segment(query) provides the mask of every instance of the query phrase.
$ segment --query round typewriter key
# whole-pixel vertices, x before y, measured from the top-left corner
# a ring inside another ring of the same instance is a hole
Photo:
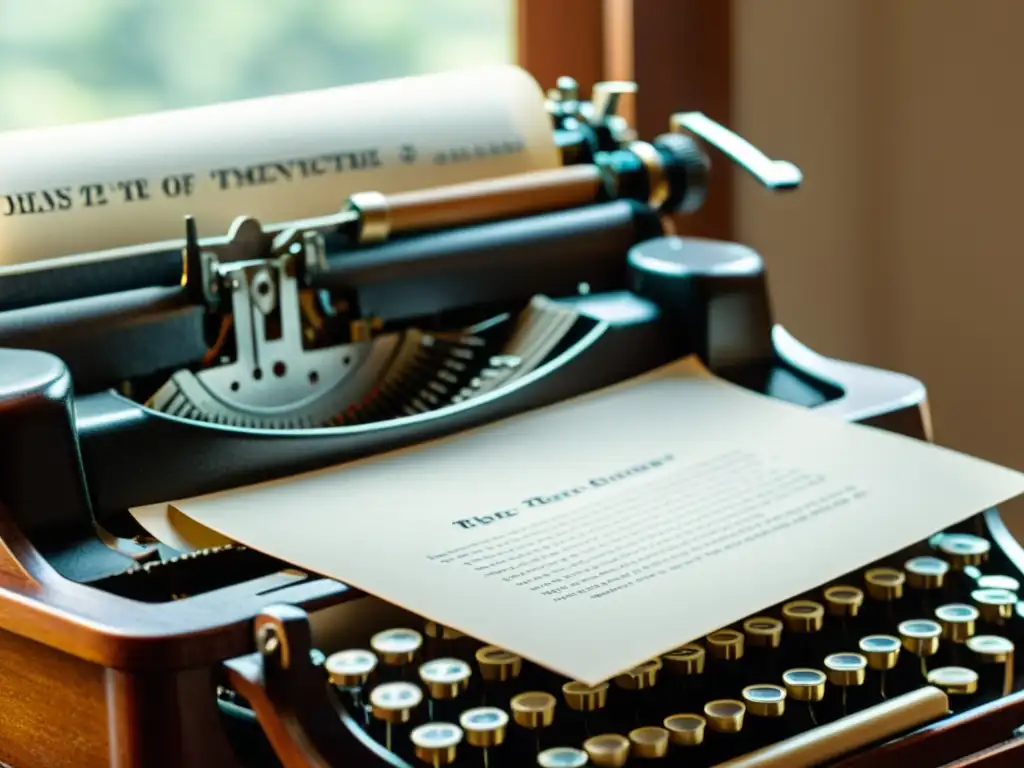
[[[855,617],[859,613],[864,601],[864,592],[856,587],[845,585],[836,585],[825,589],[823,594],[827,610],[829,615],[843,617]]]
[[[569,747],[556,747],[545,750],[538,755],[537,764],[540,768],[585,768],[590,760],[584,751]]]
[[[584,742],[583,747],[594,766],[602,768],[621,768],[626,765],[629,757],[630,743],[627,738],[618,734],[602,734],[589,738]]]
[[[903,647],[909,652],[920,657],[932,656],[938,651],[942,634],[942,627],[937,621],[923,619],[914,619],[900,622],[898,631]]]
[[[977,566],[987,561],[992,545],[985,539],[970,534],[956,533],[957,534],[944,534],[938,543],[938,549],[949,558],[950,562],[954,570],[962,570],[968,566]]]
[[[550,726],[554,719],[556,700],[554,696],[549,693],[541,691],[530,691],[516,695],[510,702],[513,718],[518,725],[531,729],[542,728]]]
[[[927,676],[928,683],[943,690],[947,695],[969,695],[974,693],[978,690],[979,675],[973,670],[962,667],[949,666],[951,667],[943,667],[930,671]]]
[[[844,652],[832,654],[826,657],[824,661],[827,679],[829,683],[838,687],[850,687],[862,685],[865,681],[868,662],[864,655],[857,653],[848,653]]]
[[[650,759],[664,757],[668,751],[670,740],[669,732],[662,727],[646,726],[632,730],[629,735],[629,740],[631,744],[631,757]]]
[[[503,710],[493,707],[484,706],[471,709],[462,713],[459,723],[465,734],[467,742],[473,746],[487,748],[501,745],[505,739],[509,718]]]
[[[522,657],[495,646],[484,646],[476,651],[475,655],[483,679],[489,682],[502,682],[516,678],[521,674],[523,662]]]
[[[1017,601],[1017,594],[1006,589],[988,588],[972,590],[971,597],[972,601],[977,607],[983,620],[990,622],[1001,622],[1007,619],[1012,618]]]
[[[783,624],[780,620],[770,617],[759,616],[748,619],[742,623],[747,645],[752,647],[769,648],[778,648],[781,643]]]
[[[660,659],[652,659],[614,678],[615,685],[626,690],[641,690],[650,688],[656,685],[659,673],[662,668],[662,663]]]
[[[785,710],[786,690],[781,686],[770,684],[759,684],[745,687],[742,692],[742,698],[748,712],[752,715],[760,717],[778,717],[783,715]]]
[[[809,702],[821,701],[825,694],[826,678],[825,674],[819,670],[807,668],[798,668],[788,670],[783,673],[783,681],[788,697],[796,701]]]
[[[967,647],[979,657],[979,661],[990,663],[1004,663],[1010,659],[1015,649],[1014,643],[1007,639],[1000,636],[990,635],[975,635],[967,640]]]
[[[408,722],[414,709],[422,702],[423,694],[417,686],[404,682],[388,682],[375,687],[370,694],[370,702],[373,716],[379,720],[389,723],[403,723]]]
[[[562,685],[563,696],[567,706],[574,711],[590,712],[600,710],[606,706],[609,687],[608,683],[601,683],[596,686],[591,686],[578,682],[568,682]]]
[[[436,767],[449,765],[455,762],[457,754],[457,748],[463,738],[463,732],[458,726],[448,723],[427,723],[414,729],[410,736],[417,758],[424,762]]]
[[[420,678],[426,687],[431,698],[442,700],[454,699],[468,688],[471,675],[471,668],[466,662],[459,659],[449,658],[441,658],[424,663],[419,669]]]
[[[786,629],[791,632],[804,634],[818,632],[823,628],[825,608],[818,602],[807,600],[797,600],[782,605],[782,615]]]
[[[713,659],[733,661],[741,659],[744,653],[744,635],[736,630],[728,629],[721,629],[706,636],[707,652]]]
[[[374,635],[371,639],[371,647],[385,664],[391,666],[398,666],[410,663],[414,660],[423,643],[423,637],[419,632],[406,628],[397,628],[382,631]]]
[[[425,628],[425,634],[431,639],[448,641],[462,638],[464,635],[459,631],[433,621],[427,621]]]
[[[962,644],[975,633],[976,622],[980,615],[979,610],[972,605],[952,603],[936,607],[935,616],[942,628],[944,638],[955,643]]]
[[[697,746],[703,742],[707,720],[698,714],[674,714],[663,720],[663,727],[669,732],[671,741],[678,746]]]
[[[351,649],[334,653],[327,657],[324,666],[328,673],[330,683],[336,686],[344,688],[353,688],[363,685],[376,668],[377,664],[377,657],[372,652],[360,649]]]
[[[704,708],[704,713],[708,727],[713,731],[723,733],[734,733],[742,730],[746,708],[742,701],[727,699],[722,699],[708,702]]]
[[[902,646],[901,640],[897,637],[886,635],[870,635],[861,639],[858,647],[867,660],[870,669],[880,671],[891,670],[896,666]]]
[[[700,675],[704,673],[706,657],[704,648],[696,644],[686,644],[661,657],[665,666],[672,674],[686,676]]]
[[[949,564],[945,561],[933,556],[919,556],[906,561],[904,568],[909,586],[915,589],[937,589],[943,586],[946,574],[951,570]]]
[[[874,600],[891,601],[901,598],[903,594],[903,589],[906,578],[903,572],[892,568],[882,567],[868,570],[864,575],[867,594]]]

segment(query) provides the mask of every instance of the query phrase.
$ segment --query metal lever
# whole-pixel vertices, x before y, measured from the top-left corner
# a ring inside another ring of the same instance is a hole
[[[676,113],[671,119],[672,131],[678,132],[687,131],[720,150],[769,189],[784,191],[798,188],[802,181],[802,174],[799,168],[791,162],[771,159],[744,139],[700,112]]]
[[[626,94],[632,94],[637,92],[637,84],[629,81],[603,81],[595,84],[592,89],[591,100],[593,111],[592,122],[602,123],[615,115],[621,95]]]

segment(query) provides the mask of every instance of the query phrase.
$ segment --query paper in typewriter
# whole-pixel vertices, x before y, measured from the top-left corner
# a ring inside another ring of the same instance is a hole
[[[227,537],[314,571],[343,581],[486,642],[506,648],[569,677],[592,685],[671,649],[884,556],[1024,491],[1024,475],[919,441],[840,421],[760,396],[708,376],[693,361],[683,361],[623,385],[430,444],[291,479],[174,504],[183,515]]]
[[[268,225],[337,213],[353,193],[373,191],[386,194],[554,168],[561,162],[541,89],[532,77],[519,68],[507,66],[438,73],[82,124],[0,133],[0,271],[27,262],[184,238],[184,216],[195,215],[201,237],[224,235],[235,218],[249,215]]]

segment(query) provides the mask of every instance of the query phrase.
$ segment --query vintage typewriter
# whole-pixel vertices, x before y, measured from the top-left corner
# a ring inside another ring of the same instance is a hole
[[[793,190],[802,178],[793,164],[773,160],[699,113],[679,113],[656,140],[638,142],[615,114],[617,87],[603,85],[586,101],[568,78],[550,95],[550,122],[565,162],[558,170],[388,195],[356,194],[338,215],[280,228],[241,218],[226,236],[199,237],[196,219],[183,222],[184,248],[139,247],[118,260],[83,257],[47,270],[5,271],[0,282],[0,761],[16,768],[120,768],[454,766],[860,766],[1019,765],[1024,758],[1024,680],[1013,664],[1024,621],[1018,595],[1024,554],[993,510],[839,579],[701,638],[680,637],[678,649],[598,686],[583,685],[349,588],[234,544],[180,552],[149,535],[126,510],[322,467],[437,437],[591,391],[695,353],[716,375],[776,398],[922,439],[930,439],[924,387],[912,378],[818,356],[773,322],[761,256],[743,245],[672,235],[668,222],[701,206],[711,174],[706,145],[724,153],[772,190]]]

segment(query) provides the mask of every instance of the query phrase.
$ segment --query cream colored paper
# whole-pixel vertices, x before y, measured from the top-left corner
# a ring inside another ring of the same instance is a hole
[[[1024,475],[912,439],[846,423],[751,393],[708,376],[693,361],[683,361],[612,389],[429,444],[290,479],[174,504],[183,514],[233,540],[350,584],[586,683],[596,683],[677,646],[857,568],[1024,491]]]
[[[184,215],[195,215],[201,236],[224,235],[236,216],[252,216],[267,224],[325,215],[340,210],[348,196],[359,191],[397,192],[557,167],[560,161],[540,86],[523,70],[510,66],[406,78],[85,124],[0,134],[0,270],[24,262],[147,243],[184,238]]]

